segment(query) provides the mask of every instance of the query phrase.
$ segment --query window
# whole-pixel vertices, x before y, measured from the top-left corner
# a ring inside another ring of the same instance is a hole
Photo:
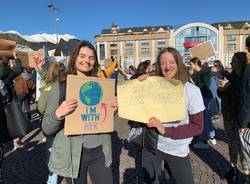
[[[228,50],[236,50],[236,44],[228,44],[227,47]]]
[[[111,49],[110,54],[111,52],[111,56],[117,55],[118,54],[118,50],[116,49]]]
[[[100,49],[100,60],[103,60],[105,57],[105,45],[103,44],[101,44],[99,45]]]
[[[126,41],[125,45],[127,46],[125,47],[132,47],[133,45],[133,41]]]
[[[162,39],[161,40],[157,40],[158,45],[165,45],[166,44],[166,40]]]
[[[148,46],[149,45],[149,41],[147,40],[143,40],[142,42],[141,40],[141,45],[144,46]]]
[[[149,48],[141,48],[141,53],[142,55],[146,55],[149,54]]]
[[[112,43],[111,42],[110,47],[117,47],[117,44],[116,43]]]
[[[162,49],[165,49],[160,47],[156,49],[158,50],[159,53]]]
[[[227,41],[235,41],[236,39],[236,35],[228,35],[227,37]]]
[[[129,56],[133,55],[133,48],[126,48],[126,55]]]

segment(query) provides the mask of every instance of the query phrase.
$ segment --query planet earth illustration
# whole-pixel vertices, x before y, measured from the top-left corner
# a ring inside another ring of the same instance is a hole
[[[102,88],[99,83],[98,83],[94,81],[90,81],[83,84],[80,89],[80,99],[83,104],[89,106],[93,106],[99,104],[102,99],[103,95],[103,92]]]

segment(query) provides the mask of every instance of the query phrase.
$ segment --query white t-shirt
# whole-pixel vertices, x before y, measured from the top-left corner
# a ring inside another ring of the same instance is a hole
[[[189,114],[195,114],[200,112],[204,110],[205,108],[200,90],[198,87],[193,84],[189,83],[191,82],[186,82],[184,86],[185,104],[186,109],[185,112],[185,118],[178,123],[168,123],[162,124],[166,127],[171,127],[175,126],[176,127],[180,125],[187,124],[189,123]],[[158,137],[158,141],[157,148],[161,151],[168,154],[181,157],[185,157],[188,155],[189,151],[189,145],[194,137],[183,139],[176,140],[159,135]]]

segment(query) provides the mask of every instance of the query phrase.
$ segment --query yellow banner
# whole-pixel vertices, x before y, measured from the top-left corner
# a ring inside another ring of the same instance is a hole
[[[150,118],[154,116],[161,120],[161,122],[171,122],[180,120],[184,119],[185,113],[184,85],[180,81],[174,80],[167,80],[162,77],[152,76],[143,81],[136,80],[138,79],[123,82],[118,85],[118,93],[119,115],[120,117],[140,122],[147,123]]]

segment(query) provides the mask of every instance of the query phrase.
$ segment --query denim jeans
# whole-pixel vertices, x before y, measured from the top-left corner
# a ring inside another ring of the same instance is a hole
[[[213,125],[211,119],[211,115],[210,108],[212,99],[211,98],[203,97],[204,105],[205,105],[204,116],[204,127],[202,135],[202,139],[203,141],[207,141],[209,138],[213,138],[215,137],[215,133]]]

